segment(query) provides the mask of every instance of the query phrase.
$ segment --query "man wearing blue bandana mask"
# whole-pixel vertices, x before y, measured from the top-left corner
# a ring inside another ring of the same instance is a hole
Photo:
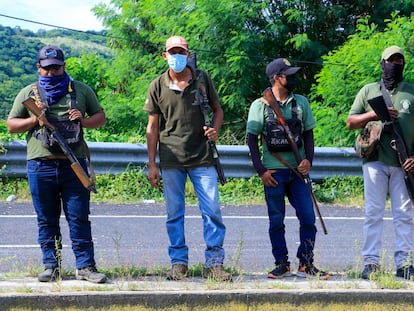
[[[27,160],[28,180],[33,204],[37,215],[38,227],[38,239],[42,252],[42,261],[45,269],[38,277],[39,282],[49,282],[58,280],[61,276],[61,259],[58,255],[62,245],[62,237],[59,223],[62,207],[69,227],[76,267],[76,279],[99,283],[106,283],[106,276],[98,272],[95,265],[91,226],[89,219],[90,207],[90,192],[82,184],[71,167],[71,163],[59,147],[55,146],[46,128],[40,124],[38,118],[29,112],[22,103],[29,97],[35,99],[36,104],[41,105],[47,108],[45,113],[48,121],[56,127],[71,147],[83,169],[87,172],[87,146],[83,139],[82,127],[97,128],[105,124],[106,116],[93,90],[85,84],[78,81],[73,81],[65,70],[64,52],[57,46],[49,45],[44,47],[39,51],[36,65],[39,75],[38,81],[22,89],[16,97],[7,120],[8,129],[12,133],[20,133],[27,132]]]
[[[217,141],[220,128],[222,124],[223,114],[218,95],[208,74],[200,70],[193,68],[187,64],[189,53],[187,41],[181,36],[172,36],[166,42],[166,50],[161,54],[169,66],[168,70],[151,82],[144,108],[149,114],[147,129],[148,163],[148,178],[151,185],[155,187],[160,187],[160,176],[163,180],[163,191],[166,203],[167,215],[166,226],[170,241],[170,245],[168,249],[172,267],[167,276],[167,280],[181,280],[187,276],[188,266],[188,248],[185,242],[184,229],[185,201],[185,185],[188,176],[191,181],[199,200],[199,208],[202,214],[204,235],[206,245],[205,254],[205,276],[218,281],[231,281],[231,275],[223,269],[224,253],[223,245],[225,230],[221,215],[218,192],[218,178],[213,159],[209,149],[208,140]],[[213,114],[212,127],[205,126],[204,114],[197,95],[201,90]],[[158,148],[160,172],[156,164],[157,147]]]

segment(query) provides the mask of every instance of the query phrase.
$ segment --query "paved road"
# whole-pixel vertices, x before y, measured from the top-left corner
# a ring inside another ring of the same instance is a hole
[[[91,207],[91,218],[95,248],[95,257],[99,267],[128,266],[136,266],[149,268],[170,265],[167,253],[168,240],[165,230],[165,207],[161,204],[103,204],[93,203]],[[263,273],[273,266],[273,262],[267,230],[268,224],[265,206],[225,206],[222,210],[227,230],[225,246],[227,256],[225,265],[241,267],[246,273]],[[318,223],[318,234],[315,249],[315,258],[318,265],[333,272],[342,272],[350,268],[361,268],[360,251],[362,236],[363,209],[328,206],[322,206],[321,210],[328,230],[328,235],[324,235]],[[0,273],[33,265],[41,267],[41,255],[37,240],[37,229],[34,211],[30,203],[0,202]],[[190,265],[204,262],[204,242],[202,238],[202,225],[197,206],[187,206],[186,236],[190,251]],[[295,217],[293,208],[287,208],[286,233],[290,257],[293,267],[297,265],[295,255],[298,243],[298,223]],[[386,263],[392,266],[392,259],[394,234],[390,217],[387,212],[385,223],[383,245]],[[63,235],[63,266],[73,269],[74,259],[69,241],[66,222],[63,217],[61,222]]]

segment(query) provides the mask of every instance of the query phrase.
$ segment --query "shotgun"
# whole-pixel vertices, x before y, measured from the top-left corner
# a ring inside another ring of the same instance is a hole
[[[53,138],[54,138],[61,148],[63,152],[70,162],[72,169],[85,188],[92,192],[97,193],[97,191],[93,183],[89,177],[80,164],[78,160],[70,147],[62,135],[57,129],[57,128],[48,121],[45,114],[46,112],[46,107],[42,104],[37,104],[34,98],[30,97],[23,101],[23,105],[32,113],[37,117],[40,122],[40,124],[50,130]]]
[[[277,116],[278,121],[282,126],[289,142],[292,148],[297,164],[299,165],[302,159],[301,159],[298,148],[291,132],[288,126],[278,105],[275,97],[271,88],[269,86],[264,92],[264,97]],[[317,214],[321,224],[324,234],[327,234],[327,229],[323,219],[316,199],[314,194],[312,190],[312,186],[310,178],[308,174],[304,175],[301,174],[278,154],[273,152],[271,153],[278,158],[282,163],[290,169],[298,176],[303,180],[306,185],[312,200],[314,208]]]
[[[208,113],[208,99],[205,91],[203,74],[200,72],[197,78],[198,89],[196,94],[196,98],[200,105],[200,108],[203,114],[205,122],[205,126],[209,128],[211,127],[210,119]],[[211,140],[208,140],[209,148],[211,154],[215,163],[215,167],[217,172],[219,181],[221,185],[225,185],[227,181],[223,170],[221,165],[218,151],[215,142]]]
[[[390,144],[392,148],[397,152],[399,162],[402,168],[407,159],[409,158],[409,155],[401,129],[397,120],[392,119],[383,96],[380,96],[368,99],[368,103],[377,115],[385,125],[391,125],[392,131],[393,139]],[[411,200],[414,202],[414,174],[403,169],[404,175],[404,179],[407,190]]]

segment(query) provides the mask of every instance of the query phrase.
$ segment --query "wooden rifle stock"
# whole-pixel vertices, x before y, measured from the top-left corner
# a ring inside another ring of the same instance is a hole
[[[267,88],[264,92],[264,97],[267,101],[272,109],[275,113],[277,117],[278,121],[282,126],[286,134],[288,140],[292,148],[298,166],[302,160],[299,153],[296,143],[290,130],[277,103],[276,99],[271,88]],[[286,161],[277,153],[270,152],[275,156],[286,166],[292,170],[295,174],[303,180],[306,185],[312,200],[314,208],[317,214],[321,224],[324,234],[328,234],[327,229],[319,208],[316,198],[313,192],[310,178],[308,174],[304,175],[301,174]]]
[[[59,145],[65,155],[71,163],[71,167],[74,172],[85,188],[95,193],[97,192],[95,187],[87,174],[80,164],[78,160],[70,147],[64,138],[58,130],[47,119],[45,113],[46,110],[44,106],[39,106],[36,102],[32,97],[28,97],[23,103],[24,106],[39,119],[41,125],[45,126],[46,128],[50,130],[53,137]]]

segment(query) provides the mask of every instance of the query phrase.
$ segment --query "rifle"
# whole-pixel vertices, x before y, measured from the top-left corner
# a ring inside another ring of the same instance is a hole
[[[275,97],[271,88],[269,86],[264,92],[264,97],[267,101],[275,113],[277,117],[278,121],[282,126],[289,142],[292,148],[297,164],[299,165],[302,159],[301,159],[298,148],[291,132],[288,126],[278,105]],[[285,160],[277,153],[271,152],[277,159],[294,172],[297,176],[303,180],[308,190],[312,200],[315,211],[316,211],[322,227],[324,234],[327,234],[327,229],[323,219],[316,199],[314,194],[312,190],[312,184],[310,178],[308,174],[304,175],[301,174]]]
[[[205,122],[205,126],[209,128],[211,127],[210,119],[208,113],[208,99],[204,87],[204,85],[199,83],[199,79],[204,80],[202,72],[200,72],[197,78],[197,86],[198,86],[196,94],[197,100],[203,113]],[[219,155],[215,142],[211,140],[208,140],[209,148],[211,154],[215,163],[215,167],[218,175],[219,180],[222,186],[227,183],[226,178],[220,162]]]
[[[387,107],[388,105],[385,101],[384,96],[379,96],[369,99],[368,98],[368,102],[377,115],[385,125],[391,125],[392,131],[393,139],[390,143],[391,147],[396,151],[398,156],[399,162],[402,168],[404,163],[409,157],[409,155],[401,129],[399,125],[398,120],[392,119]],[[404,173],[404,179],[407,190],[411,200],[414,202],[414,176],[413,172],[408,172],[403,169]]]
[[[71,163],[71,167],[82,184],[85,188],[92,192],[97,193],[97,191],[93,183],[80,164],[78,160],[70,147],[62,135],[57,129],[57,128],[48,121],[45,114],[46,110],[45,105],[41,103],[37,104],[34,98],[30,97],[23,101],[23,105],[32,113],[37,117],[41,125],[45,126],[49,130],[50,130],[53,137],[59,145],[65,155]]]

